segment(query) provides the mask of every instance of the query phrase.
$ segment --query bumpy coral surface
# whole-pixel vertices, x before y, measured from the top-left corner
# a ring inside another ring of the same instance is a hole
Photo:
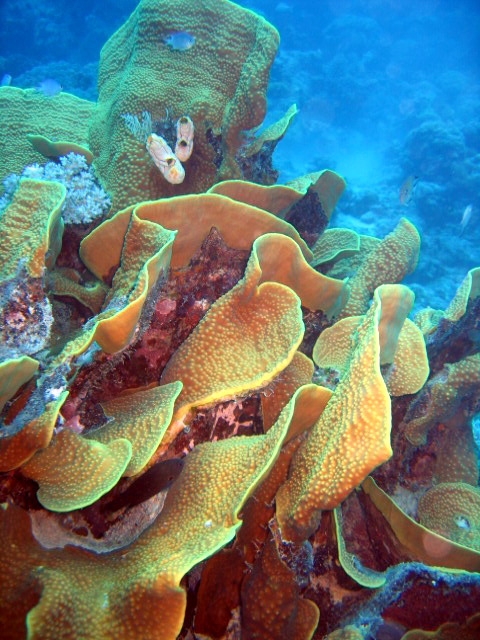
[[[127,22],[111,37],[102,50],[99,71],[99,98],[90,129],[89,138],[95,166],[104,186],[112,197],[112,206],[115,211],[137,201],[165,196],[204,191],[219,179],[237,178],[242,176],[235,157],[243,141],[242,132],[261,125],[266,109],[266,89],[269,70],[279,42],[278,32],[260,17],[226,0],[206,0],[200,3],[142,0]],[[185,178],[182,184],[169,184],[154,165],[145,148],[146,140],[136,138],[125,125],[125,115],[142,119],[142,112],[148,112],[155,134],[161,135],[171,147],[175,146],[174,127],[178,118],[188,115],[195,125],[194,152],[185,164]],[[195,38],[193,46],[183,51],[170,47],[163,39],[176,32],[188,33]],[[215,28],[211,27],[213,13]]]
[[[91,193],[95,184],[84,155],[29,169],[8,196],[0,227],[0,421],[0,634],[7,639],[190,640],[365,638],[477,637],[480,585],[478,458],[472,428],[480,410],[480,294],[477,269],[470,270],[448,309],[420,312],[412,323],[413,291],[398,282],[415,267],[421,246],[418,231],[406,218],[382,240],[340,229],[324,230],[346,182],[329,169],[299,178],[292,186],[264,186],[239,179],[254,156],[254,176],[272,176],[264,148],[284,133],[293,112],[256,142],[242,140],[241,131],[259,124],[264,115],[266,79],[278,36],[264,20],[226,0],[191,3],[144,0],[105,47],[100,66],[100,96],[90,134],[95,166],[114,205],[112,215],[103,221],[104,193],[95,190],[101,215],[74,191]],[[186,114],[194,121],[195,137],[182,186],[166,183],[146,153],[144,136],[176,134],[170,121]],[[12,133],[6,130],[7,148],[23,131],[21,122]],[[20,175],[30,157],[22,157],[13,168]],[[71,215],[60,215],[66,195]],[[77,104],[81,131],[85,113]],[[211,184],[225,175],[235,180]]]
[[[26,134],[36,134],[79,145],[87,145],[88,124],[95,105],[91,102],[66,93],[61,93],[55,96],[47,96],[32,89],[23,90],[15,87],[2,87],[0,98],[0,122],[3,133],[0,140],[0,181],[4,180],[10,173],[21,173],[26,164],[45,163],[48,159],[33,147]]]
[[[77,153],[71,152],[60,157],[58,162],[49,162],[44,166],[36,164],[27,166],[20,176],[10,175],[4,181],[5,194],[0,200],[0,210],[9,203],[19,185],[20,177],[38,180],[54,181],[64,185],[66,189],[66,196],[61,210],[64,221],[75,224],[87,224],[103,216],[108,212],[110,201],[107,195],[96,181],[95,177],[84,156]]]

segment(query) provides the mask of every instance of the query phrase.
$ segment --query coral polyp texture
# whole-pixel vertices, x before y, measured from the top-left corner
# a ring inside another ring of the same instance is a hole
[[[61,116],[56,130],[50,120],[31,130],[20,116],[29,92],[1,88],[0,95],[17,121],[4,129],[4,149],[19,149],[8,163],[0,224],[0,635],[5,639],[186,640],[374,638],[477,637],[480,606],[480,496],[477,447],[480,404],[480,267],[469,270],[448,308],[419,310],[411,321],[415,293],[400,281],[414,269],[420,254],[420,233],[405,217],[382,239],[327,225],[346,182],[328,168],[300,177],[289,185],[272,184],[271,152],[296,112],[295,108],[254,140],[250,132],[264,117],[268,71],[278,43],[278,33],[262,18],[225,0],[188,3],[144,0],[104,47],[100,60],[98,104],[53,97]],[[178,161],[186,174],[182,182],[167,181],[162,173]],[[172,163],[163,154],[145,146],[160,137],[167,142]],[[85,119],[93,112],[87,148]]]
[[[269,71],[279,43],[279,36],[275,28],[259,16],[226,0],[205,0],[200,3],[142,0],[125,24],[108,40],[101,52],[98,83],[99,97],[90,127],[89,139],[95,167],[104,187],[112,198],[112,206],[115,211],[140,200],[204,191],[219,179],[243,177],[236,157],[244,141],[244,132],[260,126],[266,113],[266,91]],[[192,154],[185,162],[185,178],[179,185],[167,182],[145,150],[145,141],[136,138],[125,125],[125,117],[140,118],[147,112],[153,129],[148,133],[162,136],[173,150],[176,143],[176,121],[187,115],[195,126],[195,140]],[[176,50],[163,42],[169,33],[190,32],[195,40],[193,46],[185,50]],[[215,28],[210,27],[215,14]]]
[[[55,96],[48,97],[32,89],[23,90],[15,87],[2,87],[0,98],[0,121],[3,133],[0,142],[0,180],[2,181],[11,173],[20,173],[27,164],[39,163],[44,164],[49,156],[56,156],[87,149],[88,127],[95,104],[67,93],[61,93]],[[56,139],[56,149],[48,148],[45,144],[37,144],[42,137]]]

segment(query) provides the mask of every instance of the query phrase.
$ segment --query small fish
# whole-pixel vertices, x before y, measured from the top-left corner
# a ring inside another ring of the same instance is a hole
[[[414,176],[413,174],[408,176],[401,186],[399,194],[399,199],[402,205],[407,205],[411,201],[415,187],[418,181],[418,176]]]
[[[172,48],[172,50],[183,51],[187,50],[193,47],[195,43],[195,38],[191,34],[187,32],[180,31],[178,32],[172,32],[163,38],[164,43]]]
[[[462,215],[462,216],[460,224],[461,230],[460,235],[463,235],[464,232],[471,219],[472,216],[473,206],[470,204],[465,207],[463,214]]]
[[[124,507],[130,508],[142,503],[160,492],[170,487],[182,471],[184,464],[184,459],[173,458],[168,460],[157,462],[144,473],[136,478],[129,487],[104,506],[103,510],[116,511]]]
[[[282,12],[289,12],[293,10],[292,6],[284,2],[279,2],[275,7],[275,11]]]
[[[470,524],[466,517],[460,516],[456,516],[454,519],[455,523],[459,528],[467,530],[470,530]]]
[[[1,79],[0,84],[0,86],[10,86],[12,78],[13,77],[9,74],[4,74]]]
[[[52,79],[45,79],[37,85],[36,90],[44,94],[45,96],[52,97],[56,95],[62,91],[62,87],[56,80]]]

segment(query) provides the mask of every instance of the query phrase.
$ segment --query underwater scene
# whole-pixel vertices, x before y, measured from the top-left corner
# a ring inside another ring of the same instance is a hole
[[[10,640],[480,640],[480,6],[476,0],[243,0],[0,1],[0,639]]]

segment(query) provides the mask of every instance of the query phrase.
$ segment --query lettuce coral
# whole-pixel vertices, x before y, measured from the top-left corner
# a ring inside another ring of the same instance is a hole
[[[419,627],[440,628],[452,611],[459,628],[467,628],[480,605],[478,533],[478,468],[471,426],[479,406],[478,269],[471,270],[448,309],[409,320],[414,294],[398,282],[416,266],[420,247],[419,233],[406,218],[382,240],[339,229],[324,230],[346,182],[331,170],[318,171],[286,185],[269,186],[241,180],[243,174],[271,179],[271,165],[263,151],[284,134],[293,112],[254,142],[242,133],[259,125],[264,116],[266,81],[279,36],[263,19],[225,0],[196,3],[144,0],[105,46],[100,62],[99,96],[89,131],[94,170],[87,168],[87,155],[62,157],[54,164],[26,154],[26,123],[21,119],[6,136],[22,136],[19,155],[8,169],[20,175],[26,163],[42,162],[10,181],[12,190],[1,219],[0,468],[0,571],[0,625],[5,638],[157,639],[262,637],[272,640],[396,635]],[[146,135],[175,135],[174,119],[188,115],[195,125],[195,142],[181,186],[163,182],[144,149]],[[94,107],[60,97],[65,144],[53,142],[54,125],[33,130],[36,146],[57,153],[85,144],[86,116]],[[162,38],[177,29],[193,31],[194,45],[183,51],[168,47]],[[13,114],[31,96],[6,89]],[[77,107],[80,131],[67,140]],[[96,170],[108,195],[93,180]],[[114,207],[104,220],[109,197]]]

